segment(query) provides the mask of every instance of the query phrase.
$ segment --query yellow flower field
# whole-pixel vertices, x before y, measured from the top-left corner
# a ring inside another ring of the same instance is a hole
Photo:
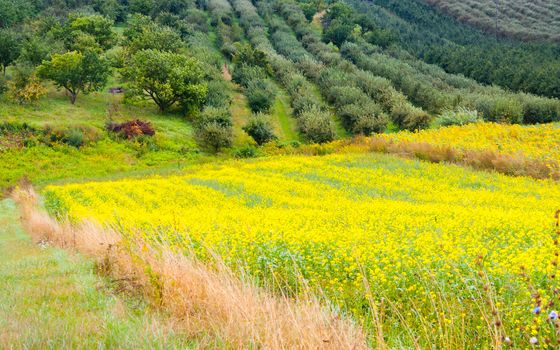
[[[453,126],[434,129],[422,130],[418,132],[400,132],[384,136],[395,141],[418,142],[424,142],[435,145],[451,146],[459,149],[470,150],[489,150],[510,155],[522,155],[528,158],[547,161],[560,161],[560,126],[556,124],[545,124],[532,126],[512,125],[480,122],[463,126]]]
[[[413,332],[425,333],[426,341],[437,344],[445,334],[425,332],[426,324],[455,330],[456,335],[480,345],[489,343],[488,322],[499,316],[503,327],[495,331],[523,342],[536,322],[530,312],[533,306],[530,290],[536,287],[546,302],[554,298],[547,276],[555,273],[554,258],[554,213],[560,206],[560,188],[557,183],[467,170],[461,167],[432,164],[376,154],[342,154],[319,157],[290,156],[201,166],[178,176],[50,186],[44,190],[47,209],[60,217],[68,215],[71,220],[91,219],[107,225],[116,225],[126,234],[142,235],[148,241],[161,241],[180,249],[193,249],[202,260],[207,258],[207,248],[218,253],[233,269],[243,269],[265,284],[272,281],[295,293],[304,281],[313,290],[320,289],[332,301],[360,319],[369,319],[372,302],[385,309],[387,332],[409,329]],[[483,276],[488,276],[493,288],[487,289]],[[530,281],[525,281],[519,274],[527,270]]]

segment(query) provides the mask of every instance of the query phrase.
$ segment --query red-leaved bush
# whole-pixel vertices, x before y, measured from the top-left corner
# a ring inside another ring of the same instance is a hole
[[[111,132],[117,133],[128,139],[131,139],[141,135],[154,136],[156,132],[150,122],[142,121],[138,119],[134,120],[129,121],[122,123],[109,123],[107,126],[107,130]]]

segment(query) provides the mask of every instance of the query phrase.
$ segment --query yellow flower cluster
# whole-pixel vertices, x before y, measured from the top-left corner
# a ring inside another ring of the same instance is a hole
[[[522,155],[531,159],[560,161],[560,126],[556,124],[547,124],[531,126],[497,124],[492,123],[476,123],[463,126],[453,126],[434,129],[422,130],[418,132],[401,132],[384,136],[394,141],[423,142],[435,145],[450,146],[458,149],[471,150],[490,150],[509,155]]]
[[[396,300],[403,315],[413,312],[436,321],[443,316],[433,312],[435,296],[443,290],[456,297],[457,317],[472,317],[472,324],[483,325],[480,314],[473,316],[471,291],[477,284],[473,279],[481,268],[492,281],[503,304],[508,306],[503,321],[517,324],[531,306],[530,294],[518,277],[522,267],[533,276],[545,276],[556,268],[550,262],[554,254],[554,212],[560,205],[560,188],[556,182],[471,171],[460,167],[433,164],[376,154],[341,154],[319,157],[288,156],[201,166],[180,176],[137,179],[46,187],[44,192],[47,206],[52,212],[74,219],[93,219],[105,224],[117,225],[126,232],[140,232],[148,240],[163,240],[174,247],[192,249],[204,259],[208,248],[216,252],[231,266],[243,269],[263,281],[273,279],[296,289],[302,279],[312,288],[321,288],[329,298],[356,314],[363,313],[369,295]],[[447,320],[455,317],[446,313]]]

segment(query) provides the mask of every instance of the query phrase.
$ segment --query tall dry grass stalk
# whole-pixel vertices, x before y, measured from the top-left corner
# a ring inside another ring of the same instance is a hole
[[[560,180],[560,164],[547,161],[548,162],[528,158],[522,155],[510,155],[488,150],[462,150],[456,149],[450,146],[442,146],[425,143],[411,142],[396,142],[380,137],[373,137],[354,140],[357,145],[362,145],[366,147],[371,151],[398,155],[403,157],[416,158],[435,163],[447,162],[474,168],[479,170],[496,171],[503,174],[514,176],[526,176],[538,179],[549,179]]]
[[[175,324],[199,342],[201,348],[318,349],[367,349],[367,342],[363,330],[351,321],[341,317],[310,296],[296,299],[274,295],[258,287],[248,279],[236,277],[224,264],[217,262],[212,269],[200,262],[181,254],[174,253],[162,246],[146,246],[144,242],[124,243],[116,231],[102,228],[92,223],[85,222],[75,225],[57,222],[39,208],[37,196],[31,187],[15,189],[12,196],[20,204],[23,225],[36,241],[45,241],[63,248],[75,250],[95,260],[98,271],[118,281],[129,290],[139,292],[155,306],[164,310],[177,320]],[[384,339],[376,339],[378,344]]]

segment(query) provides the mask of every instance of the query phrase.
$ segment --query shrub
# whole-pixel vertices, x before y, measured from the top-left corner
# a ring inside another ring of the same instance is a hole
[[[232,103],[231,97],[229,93],[230,89],[227,82],[223,80],[219,79],[220,80],[211,80],[208,84],[208,89],[206,97],[206,105],[213,107],[223,107],[228,106]]]
[[[307,140],[316,143],[321,143],[330,142],[336,138],[334,122],[328,112],[323,111],[316,107],[313,107],[303,112],[298,119],[299,123],[299,130],[303,133]]]
[[[253,138],[258,145],[262,145],[273,140],[277,139],[274,133],[273,127],[270,122],[267,116],[259,113],[253,116],[246,126],[243,127],[243,130]]]
[[[201,146],[217,152],[226,147],[230,147],[233,141],[233,131],[231,117],[228,109],[224,108],[207,107],[199,117],[195,125],[195,135]]]
[[[316,97],[306,90],[301,89],[293,96],[291,105],[293,110],[293,114],[296,116],[300,116],[303,112],[311,108],[311,107],[320,105],[320,101]]]
[[[233,154],[237,158],[252,158],[257,157],[258,153],[257,149],[253,146],[247,145],[247,146],[240,148],[236,149]]]
[[[25,81],[23,86],[18,86],[18,83],[12,82],[9,86],[9,94],[12,99],[22,104],[27,103],[32,103],[38,100],[43,96],[47,94],[47,89],[43,86],[38,78],[34,74]]]
[[[560,101],[556,100],[543,99],[541,98],[531,96],[526,98],[524,102],[523,109],[524,109],[523,116],[523,122],[528,124],[545,123],[556,121],[560,120]]]
[[[274,88],[271,83],[267,80],[257,80],[249,83],[245,91],[245,94],[248,100],[249,105],[253,113],[264,112],[268,112],[271,108],[274,103],[275,99],[275,93]]]
[[[356,87],[342,86],[336,86],[329,88],[328,95],[329,101],[333,102],[338,109],[347,105],[356,104],[361,104],[366,102],[365,96],[360,89]]]
[[[430,117],[427,113],[420,109],[408,104],[399,104],[392,109],[391,113],[391,117],[393,121],[399,128],[412,131],[427,128],[430,122]]]
[[[251,66],[244,64],[240,64],[235,67],[232,73],[232,80],[236,83],[246,87],[250,82],[259,80],[263,80],[267,78],[266,72],[263,68],[255,66]]]
[[[48,126],[46,126],[43,132],[43,142],[47,144],[53,144],[60,143],[69,145],[74,147],[79,148],[89,143],[99,139],[100,136],[97,129],[87,126],[81,126],[58,129]]]
[[[345,128],[353,133],[358,134],[371,135],[369,134],[382,132],[385,130],[388,123],[388,119],[383,113],[380,107],[371,101],[370,103],[364,104],[350,104],[345,106],[340,110],[339,114],[342,119]]]
[[[145,122],[138,119],[133,120],[122,123],[111,123],[107,124],[106,128],[108,131],[116,133],[128,139],[132,139],[141,136],[155,136],[155,131],[153,127],[150,122]]]
[[[444,111],[441,115],[436,118],[436,124],[439,126],[464,125],[481,121],[477,111],[468,109],[463,107],[459,107],[454,110],[448,110]]]
[[[502,122],[515,124],[523,122],[523,107],[520,101],[516,99],[504,97],[498,97],[494,102],[490,110],[489,116],[488,120],[495,122]]]
[[[8,84],[6,79],[1,75],[0,76],[0,95],[1,95],[8,91]]]

